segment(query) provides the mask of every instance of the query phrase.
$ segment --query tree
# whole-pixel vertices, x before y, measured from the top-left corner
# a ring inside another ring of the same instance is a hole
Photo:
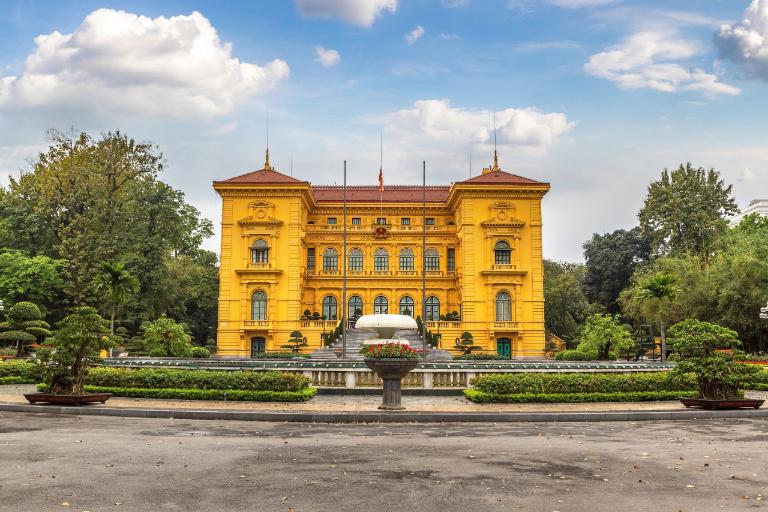
[[[110,307],[110,334],[115,335],[115,317],[119,306],[127,302],[132,296],[138,292],[140,286],[137,278],[127,271],[124,264],[117,262],[115,263],[103,261],[101,265],[102,272],[98,278],[99,284],[99,288],[106,292]]]
[[[29,256],[18,250],[6,250],[0,253],[0,296],[6,301],[12,303],[26,301],[45,306],[45,309],[50,309],[60,298],[64,284],[60,274],[61,267],[66,262],[41,255],[35,256]]]
[[[291,350],[292,353],[296,353],[300,352],[302,347],[307,346],[307,338],[303,336],[301,332],[296,330],[290,334],[290,338],[287,344],[281,345],[281,348],[287,349]]]
[[[693,319],[688,319],[672,326],[669,331],[670,342],[678,362],[672,373],[675,378],[682,379],[692,372],[695,376],[700,399],[724,400],[743,397],[738,385],[746,379],[744,378],[762,371],[758,367],[739,363],[733,354],[724,350],[737,348],[740,344],[737,332],[718,325]]]
[[[7,316],[7,322],[0,323],[0,341],[10,342],[16,345],[17,351],[17,356],[23,355],[26,346],[39,340],[43,340],[51,335],[50,325],[43,320],[43,316],[38,306],[30,302],[23,301],[15,304],[9,309]]]
[[[597,359],[605,360],[617,358],[627,354],[634,345],[634,341],[629,330],[619,323],[618,319],[614,315],[596,313],[589,317],[579,335],[579,342],[577,350],[584,353],[597,353]]]
[[[630,230],[619,229],[602,235],[594,234],[590,240],[583,244],[586,269],[583,279],[583,289],[587,300],[602,305],[608,313],[615,314],[619,312],[618,298],[620,294],[629,284],[637,266],[650,261],[651,247],[649,237],[645,235],[638,226]]]
[[[661,349],[661,356],[662,360],[666,359],[666,340],[665,307],[670,303],[674,302],[680,292],[676,277],[670,274],[658,274],[648,277],[641,285],[635,296],[635,299],[641,307],[646,307],[649,316],[657,316],[660,325]]]
[[[545,325],[547,330],[565,340],[573,340],[589,314],[594,310],[583,292],[583,281],[585,273],[585,266],[580,264],[544,260]]]
[[[463,354],[470,354],[474,350],[482,349],[482,347],[474,344],[473,336],[469,331],[464,331],[459,338],[456,339],[455,347],[461,350]]]
[[[146,346],[149,351],[150,355],[156,355],[174,357],[190,357],[192,348],[191,341],[191,337],[185,330],[183,325],[167,317],[163,316],[152,322],[145,322],[141,327]]]
[[[651,183],[643,206],[638,215],[643,232],[651,238],[653,248],[656,254],[693,254],[707,262],[715,250],[717,243],[727,228],[726,217],[737,213],[738,209],[732,195],[732,185],[726,186],[715,169],[694,168],[689,162],[672,171],[665,169],[658,181]]]
[[[48,371],[47,382],[50,394],[82,394],[84,390],[84,380],[89,366],[99,358],[100,351],[109,348],[109,327],[106,321],[101,317],[96,309],[91,307],[79,307],[74,309],[72,313],[56,324],[54,336],[55,351],[41,355]]]

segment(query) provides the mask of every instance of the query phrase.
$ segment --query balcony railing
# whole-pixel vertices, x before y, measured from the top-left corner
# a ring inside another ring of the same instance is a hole
[[[243,329],[272,329],[272,320],[244,320],[243,323]]]

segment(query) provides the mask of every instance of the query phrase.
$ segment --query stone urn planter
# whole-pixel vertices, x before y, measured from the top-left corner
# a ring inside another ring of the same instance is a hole
[[[722,410],[746,408],[752,408],[757,409],[762,406],[765,400],[759,399],[726,399],[722,400],[698,398],[681,398],[680,400],[685,407],[689,408],[693,407],[711,410]]]
[[[382,403],[378,408],[384,410],[404,410],[405,408],[401,403],[401,386],[403,378],[418,365],[419,359],[414,359],[366,358],[363,362],[383,380],[383,399]]]
[[[45,403],[63,405],[83,405],[100,402],[102,404],[112,397],[112,393],[97,393],[57,395],[41,392],[24,394],[30,404],[41,403]]]

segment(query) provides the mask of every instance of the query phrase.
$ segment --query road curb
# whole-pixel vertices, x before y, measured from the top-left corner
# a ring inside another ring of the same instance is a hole
[[[0,412],[18,412],[38,414],[82,415],[151,418],[165,418],[199,420],[219,420],[320,423],[421,423],[476,422],[506,423],[515,422],[580,422],[685,420],[723,418],[768,418],[768,409],[756,409],[721,411],[691,410],[661,411],[547,412],[409,412],[384,412],[372,411],[350,412],[280,411],[246,411],[170,409],[118,408],[98,406],[65,406],[10,404],[0,404]]]

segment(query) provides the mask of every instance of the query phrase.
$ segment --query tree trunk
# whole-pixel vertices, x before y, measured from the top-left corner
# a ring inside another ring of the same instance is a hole
[[[661,319],[660,324],[661,349],[661,360],[662,362],[666,360],[666,325],[663,319]]]

